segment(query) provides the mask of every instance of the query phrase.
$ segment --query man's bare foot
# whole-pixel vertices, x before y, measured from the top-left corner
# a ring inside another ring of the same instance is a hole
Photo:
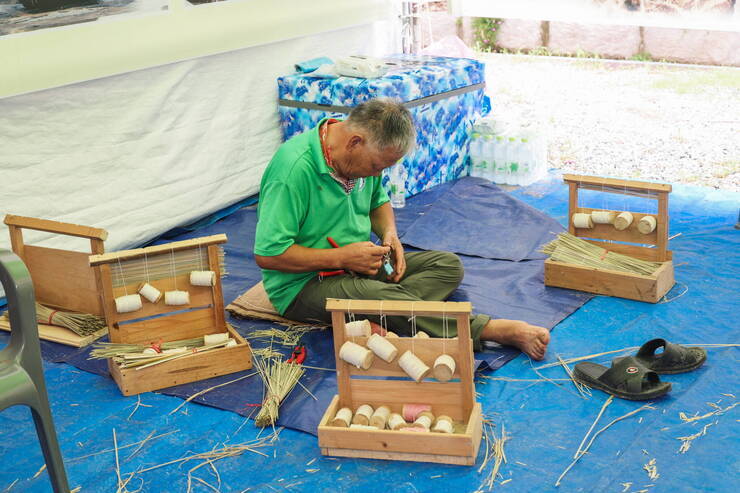
[[[518,348],[535,360],[543,360],[547,347],[550,340],[550,335],[548,330],[542,327],[531,325],[523,321],[502,319],[491,319],[484,328],[481,334],[481,340],[492,340],[501,344],[513,346]]]

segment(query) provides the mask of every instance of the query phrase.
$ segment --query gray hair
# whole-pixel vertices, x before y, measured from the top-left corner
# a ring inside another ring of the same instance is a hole
[[[347,121],[351,128],[364,130],[367,134],[369,141],[379,149],[393,148],[405,154],[412,150],[415,144],[416,134],[412,118],[408,109],[401,103],[389,98],[377,98],[366,101],[352,109]]]

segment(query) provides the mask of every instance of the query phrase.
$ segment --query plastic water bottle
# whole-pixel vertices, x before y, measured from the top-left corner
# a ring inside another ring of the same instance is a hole
[[[472,132],[469,150],[469,154],[471,159],[471,167],[470,176],[483,178],[485,177],[487,164],[484,159],[483,150],[483,140],[480,133],[476,132]]]
[[[507,154],[507,140],[504,135],[497,135],[495,139],[494,156],[493,160],[495,164],[495,169],[493,181],[496,183],[505,183],[508,178]]]
[[[519,185],[529,185],[533,180],[532,170],[534,165],[532,158],[532,147],[528,136],[524,136],[520,138],[519,150],[520,172],[520,176]]]
[[[483,142],[483,148],[482,152],[486,166],[484,177],[490,181],[494,181],[495,170],[496,168],[495,159],[495,139],[493,134],[485,134]]]
[[[517,138],[510,136],[507,143],[507,155],[508,179],[505,183],[512,185],[517,185],[519,181],[519,147],[517,144]]]
[[[405,198],[406,186],[407,172],[403,164],[399,163],[394,166],[390,174],[390,187],[391,189],[390,200],[392,208],[403,208],[405,205]]]

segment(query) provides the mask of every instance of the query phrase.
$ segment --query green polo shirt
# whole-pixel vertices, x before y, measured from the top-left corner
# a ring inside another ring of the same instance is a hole
[[[332,248],[326,238],[330,236],[341,246],[370,239],[371,227],[369,212],[390,200],[382,186],[380,177],[370,177],[357,180],[351,193],[347,194],[339,183],[332,178],[321,149],[318,130],[324,120],[316,127],[294,137],[281,145],[266,169],[261,182],[254,253],[261,256],[279,256],[294,244],[310,248]],[[307,282],[319,272],[289,273],[274,270],[262,269],[264,287],[272,303],[279,313],[283,314]]]

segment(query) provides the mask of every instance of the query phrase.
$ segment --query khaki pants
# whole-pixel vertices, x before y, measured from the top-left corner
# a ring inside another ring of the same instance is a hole
[[[457,255],[447,252],[426,251],[405,253],[407,270],[399,283],[387,283],[384,271],[373,277],[353,277],[347,274],[325,278],[321,280],[317,277],[308,282],[293,301],[284,314],[286,318],[298,321],[331,323],[331,315],[325,310],[326,298],[422,301],[443,301],[458,287],[463,277],[463,266]],[[443,319],[434,317],[417,317],[416,328],[434,337],[442,337],[444,333]],[[473,315],[470,320],[471,333],[476,350],[480,350],[480,334],[491,317],[484,315]],[[388,328],[401,335],[411,335],[412,329],[409,319],[399,316],[388,316],[387,321]],[[447,331],[448,337],[455,337],[457,334],[455,318],[449,318]],[[379,316],[366,316],[373,322],[380,323]]]

